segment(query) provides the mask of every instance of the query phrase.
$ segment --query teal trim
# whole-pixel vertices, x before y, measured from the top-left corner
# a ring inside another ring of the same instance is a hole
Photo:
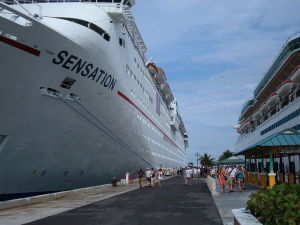
[[[274,163],[273,160],[272,150],[269,151],[270,159],[270,169],[268,170],[273,171],[273,166],[274,168],[273,163]]]

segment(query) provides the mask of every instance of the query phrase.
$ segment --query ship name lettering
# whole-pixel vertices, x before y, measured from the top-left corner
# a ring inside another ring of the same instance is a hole
[[[61,67],[67,70],[69,70],[75,73],[92,80],[96,83],[100,82],[100,85],[104,86],[112,91],[114,89],[116,82],[116,78],[112,75],[106,72],[102,69],[98,67],[93,64],[86,61],[79,57],[69,53],[68,51],[63,50],[58,53],[56,57],[52,59],[52,63],[56,64],[57,65],[61,65]]]

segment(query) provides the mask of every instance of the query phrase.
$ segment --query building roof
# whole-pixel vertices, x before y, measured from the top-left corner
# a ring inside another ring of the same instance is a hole
[[[235,156],[231,156],[231,157],[225,159],[219,162],[218,164],[237,164],[244,163],[244,160],[239,158]]]
[[[300,133],[295,130],[291,129],[286,129],[282,131],[274,134],[252,145],[237,153],[236,155],[240,155],[244,153],[249,150],[254,149],[258,147],[264,147],[283,146],[300,146]]]

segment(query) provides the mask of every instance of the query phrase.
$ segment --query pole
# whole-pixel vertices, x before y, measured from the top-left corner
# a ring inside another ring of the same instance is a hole
[[[197,153],[195,155],[197,159],[197,166],[198,168],[198,163],[199,159],[198,159],[200,155],[197,151]]]

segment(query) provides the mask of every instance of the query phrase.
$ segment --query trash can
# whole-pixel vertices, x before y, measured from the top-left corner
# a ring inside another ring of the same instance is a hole
[[[112,187],[117,187],[117,178],[115,177],[113,177],[112,182]]]

